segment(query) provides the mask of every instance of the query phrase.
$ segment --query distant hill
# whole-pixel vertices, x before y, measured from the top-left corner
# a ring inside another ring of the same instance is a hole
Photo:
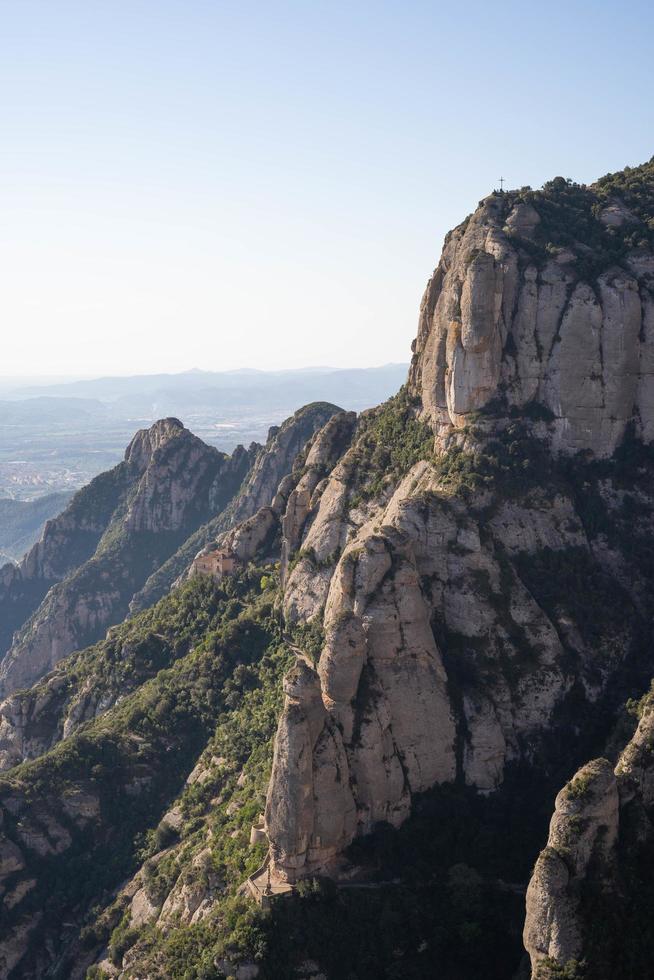
[[[151,413],[157,417],[170,412],[183,416],[186,412],[219,408],[232,408],[241,403],[251,410],[259,405],[282,410],[295,409],[310,401],[321,400],[337,401],[348,409],[359,410],[373,405],[394,393],[406,378],[408,364],[402,363],[370,368],[337,369],[324,367],[279,371],[246,370],[219,372],[195,370],[173,374],[137,375],[129,377],[109,377],[19,388],[5,396],[12,401],[40,398],[86,399],[95,403],[95,409],[87,402],[84,410],[97,411],[97,402],[112,406],[114,414]]]

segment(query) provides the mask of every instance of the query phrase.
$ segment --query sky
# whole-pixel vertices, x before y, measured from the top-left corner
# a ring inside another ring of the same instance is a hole
[[[648,2],[465,2],[264,2],[201,0],[0,0],[0,375],[105,375],[168,371],[294,368],[313,365],[366,366],[408,360],[422,291],[438,260],[444,235],[505,177],[507,186],[539,185],[558,174],[584,182],[654,155],[654,7]]]

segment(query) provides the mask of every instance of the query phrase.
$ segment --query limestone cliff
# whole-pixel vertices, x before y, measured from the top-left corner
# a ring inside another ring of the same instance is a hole
[[[349,842],[384,821],[398,827],[411,811],[414,797],[433,785],[458,779],[487,793],[501,785],[508,767],[547,761],[574,704],[577,721],[568,746],[572,758],[635,675],[647,671],[647,627],[654,598],[646,553],[653,543],[654,500],[651,490],[654,327],[651,164],[643,168],[636,203],[631,188],[620,198],[621,176],[585,189],[558,179],[541,190],[493,194],[449,237],[423,302],[407,392],[361,419],[328,475],[292,490],[284,519],[285,609],[289,623],[310,623],[324,635],[319,658],[289,684],[278,736],[266,815],[274,870],[283,879],[334,869]],[[636,505],[640,524],[635,528],[627,512]]]
[[[611,456],[631,423],[646,442],[654,436],[654,399],[653,360],[654,302],[651,289],[654,278],[651,219],[650,164],[642,169],[645,194],[640,200],[642,217],[630,210],[620,195],[621,181],[607,181],[590,188],[572,187],[559,177],[540,192],[525,191],[490,195],[468,220],[448,235],[441,260],[423,297],[409,385],[442,441],[469,421],[472,415],[495,404],[495,409],[523,412],[530,405],[551,416],[550,437],[554,451],[572,452],[585,448],[600,456]]]

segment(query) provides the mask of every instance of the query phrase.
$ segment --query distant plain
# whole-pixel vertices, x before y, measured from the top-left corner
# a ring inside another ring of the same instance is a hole
[[[0,561],[17,560],[38,536],[45,520],[61,510],[72,493],[101,472],[118,463],[135,432],[162,417],[175,416],[204,441],[229,454],[238,444],[264,443],[270,427],[279,424],[304,404],[319,400],[330,401],[348,410],[361,411],[385,400],[397,391],[406,378],[407,364],[393,364],[363,369],[312,368],[290,371],[187,372],[172,374],[57,381],[0,379]]]

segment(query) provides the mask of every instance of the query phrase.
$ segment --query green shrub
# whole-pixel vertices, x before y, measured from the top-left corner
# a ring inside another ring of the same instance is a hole
[[[571,249],[576,255],[576,269],[579,279],[592,283],[611,266],[623,264],[628,251],[635,248],[654,248],[654,158],[645,164],[603,177],[590,187],[560,177],[548,182],[539,190],[526,190],[509,194],[505,202],[506,207],[522,202],[532,205],[537,211],[541,219],[533,240],[518,239],[517,244],[532,262],[542,265],[562,248]],[[623,202],[636,220],[619,226],[606,226],[601,220],[602,210],[613,198]],[[578,250],[579,243],[587,247]]]
[[[355,446],[355,458],[357,466],[357,490],[350,499],[350,506],[354,507],[368,499],[379,496],[387,485],[393,486],[420,460],[434,460],[434,435],[429,425],[418,418],[416,407],[410,400],[405,386],[398,393],[364,419]]]

